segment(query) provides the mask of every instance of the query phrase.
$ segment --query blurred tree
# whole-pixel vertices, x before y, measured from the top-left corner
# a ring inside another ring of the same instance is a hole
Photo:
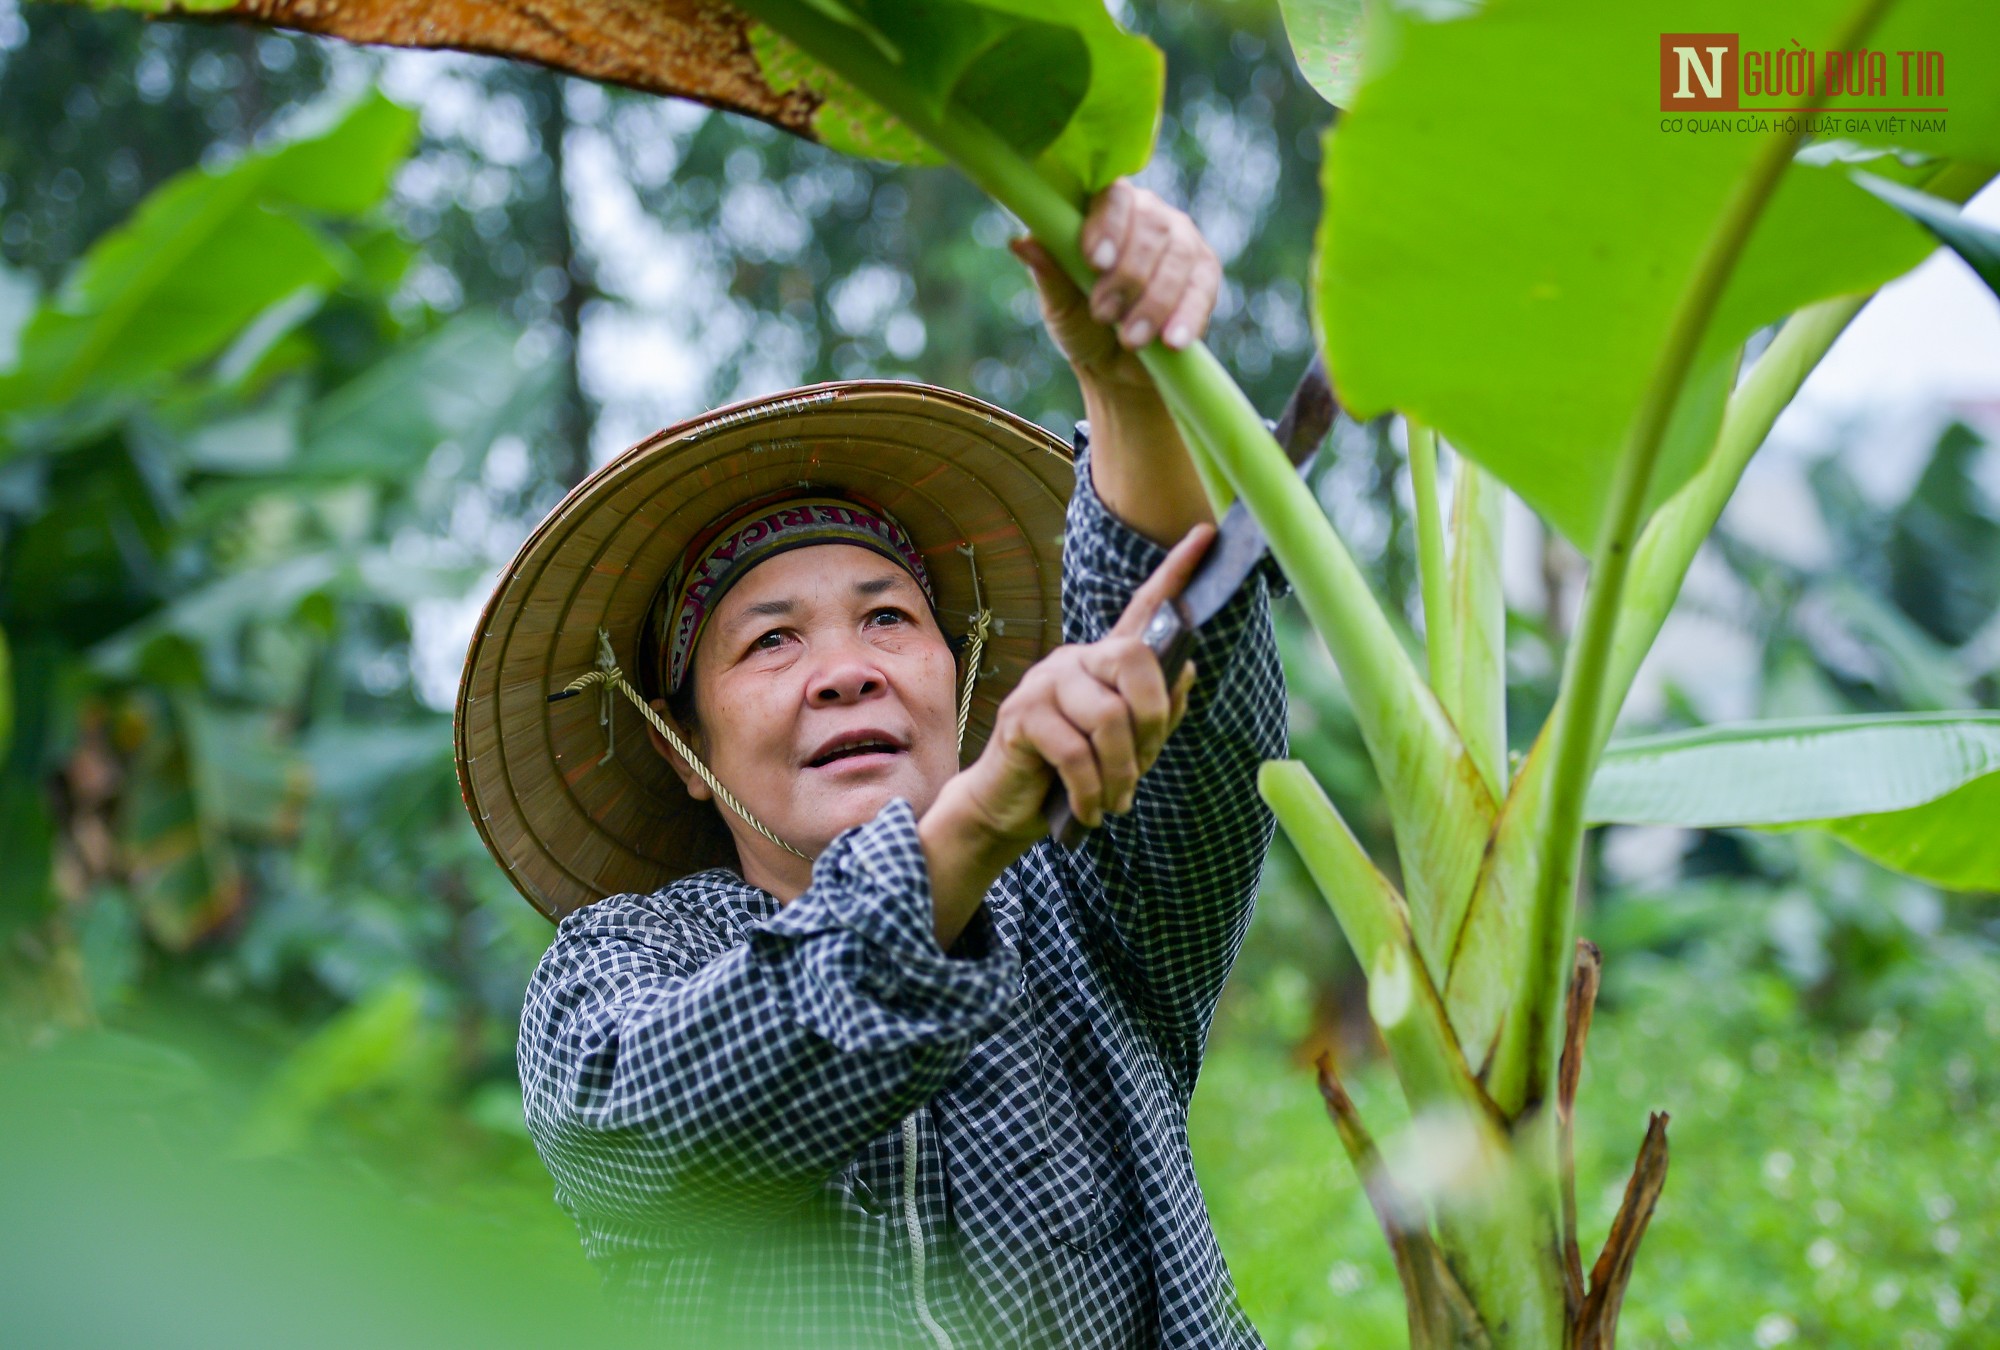
[[[21,710],[0,789],[0,924],[8,941],[10,1019],[18,1030],[86,1023],[120,1006],[144,979],[197,980],[213,992],[256,991],[280,1011],[311,1020],[415,972],[460,1025],[457,1081],[506,1067],[513,978],[541,935],[500,895],[452,787],[449,720],[421,705],[410,677],[411,609],[463,593],[485,569],[484,542],[454,543],[490,447],[537,406],[550,382],[547,362],[524,364],[518,328],[482,309],[446,317],[390,304],[413,254],[376,213],[415,130],[409,114],[370,95],[321,132],[173,177],[72,266],[58,291],[24,318],[0,390],[0,620],[14,650],[13,690]],[[512,930],[522,944],[496,963],[481,952]]]
[[[129,13],[96,13],[66,6],[14,4],[0,4],[0,259],[51,287],[87,247],[166,179],[212,156],[242,150],[270,124],[310,102],[327,88],[337,61],[351,58],[309,38],[215,26],[147,23]]]
[[[351,90],[380,77],[381,57],[302,36],[219,25],[147,22],[129,13],[10,3],[0,6],[0,258],[50,287],[86,247],[173,173],[248,148],[335,86]],[[564,140],[570,125],[561,76],[504,62],[470,60],[446,79],[463,83],[472,114],[426,136],[404,207],[423,254],[405,298],[447,313],[465,304],[498,308],[534,334],[531,344],[570,357],[534,422],[517,428],[536,448],[524,511],[546,504],[587,470],[592,411],[577,376],[581,305],[591,282],[577,249],[564,173]]]

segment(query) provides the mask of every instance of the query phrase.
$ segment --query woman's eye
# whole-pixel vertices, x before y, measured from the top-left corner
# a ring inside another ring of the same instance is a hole
[[[879,621],[886,617],[892,622],[900,624],[907,621],[908,617],[902,610],[893,608],[884,608],[871,612],[868,622],[880,626]]]
[[[782,642],[784,635],[783,630],[774,629],[762,634],[753,640],[751,646],[752,650],[768,650],[773,649]]]

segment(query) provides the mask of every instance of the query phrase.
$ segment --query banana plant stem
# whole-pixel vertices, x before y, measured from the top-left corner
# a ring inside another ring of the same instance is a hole
[[[1157,380],[1178,390],[1190,421],[1227,432],[1212,443],[1223,471],[1254,513],[1304,610],[1327,645],[1348,687],[1364,741],[1380,775],[1396,826],[1412,911],[1421,916],[1469,892],[1497,804],[1476,772],[1467,771],[1463,746],[1442,705],[1407,653],[1360,570],[1306,483],[1276,448],[1252,407],[1206,347],[1198,344],[1176,351],[1155,344],[1143,353]],[[1428,960],[1436,955],[1434,943],[1423,952]]]
[[[1574,922],[1574,890],[1580,853],[1584,796],[1594,765],[1619,610],[1651,478],[1670,418],[1711,317],[1750,235],[1805,133],[1803,127],[1763,139],[1699,255],[1690,286],[1683,292],[1636,413],[1615,473],[1609,508],[1599,534],[1581,620],[1567,660],[1552,726],[1550,780],[1539,825],[1527,963],[1501,1050],[1508,1059],[1495,1067],[1521,1082],[1521,1100],[1530,1110],[1544,1103],[1555,1071]],[[1827,49],[1851,50],[1894,1],[1863,0],[1832,33]]]
[[[1414,418],[1405,418],[1413,490],[1420,582],[1431,687],[1441,692],[1457,686],[1457,672],[1452,668],[1453,648],[1449,640],[1450,618],[1443,523],[1439,495],[1437,438],[1434,431]]]
[[[1598,752],[1607,741],[1620,704],[1665,622],[1700,544],[1714,528],[1751,457],[1814,366],[1872,294],[1836,297],[1805,308],[1789,318],[1730,398],[1714,449],[1699,472],[1657,511],[1645,529],[1634,552],[1626,600],[1618,616],[1596,739]]]
[[[1508,792],[1505,641],[1506,613],[1501,571],[1506,497],[1499,481],[1462,456],[1454,460],[1448,572],[1451,663],[1457,679],[1457,692],[1445,698],[1463,744],[1497,800]]]

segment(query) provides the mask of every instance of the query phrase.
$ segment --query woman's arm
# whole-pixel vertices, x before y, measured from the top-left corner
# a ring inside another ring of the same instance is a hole
[[[817,860],[810,889],[749,932],[749,940],[703,963],[659,901],[629,897],[603,902],[568,918],[529,986],[518,1051],[529,1125],[566,1203],[602,1219],[670,1229],[675,1242],[754,1227],[804,1201],[859,1150],[940,1089],[977,1040],[1005,1014],[1018,978],[1015,954],[995,941],[989,920],[977,917],[949,956],[936,945],[930,880],[913,811],[900,799],[834,841]]]
[[[1248,924],[1275,822],[1255,788],[1258,765],[1287,754],[1287,702],[1269,614],[1269,598],[1286,588],[1281,573],[1267,560],[1199,631],[1189,659],[1195,674],[1184,717],[1137,788],[1129,813],[1107,816],[1076,851],[1055,850],[1078,906],[1077,920],[1114,981],[1155,1037],[1186,1092],[1191,1092],[1213,1010]],[[1122,615],[1135,586],[1155,568],[1163,550],[1114,515],[1095,491],[1095,444],[1080,452],[1077,490],[1070,505],[1063,582],[1064,639],[1089,643]]]

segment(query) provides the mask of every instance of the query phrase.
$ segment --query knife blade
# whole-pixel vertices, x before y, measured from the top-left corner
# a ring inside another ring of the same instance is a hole
[[[1200,625],[1220,611],[1268,552],[1268,539],[1240,497],[1226,512],[1195,573],[1179,595],[1160,603],[1139,636],[1158,658],[1166,684],[1171,690],[1183,669]],[[1290,396],[1272,434],[1301,474],[1306,473],[1339,408],[1322,358],[1316,355]],[[1068,848],[1080,843],[1087,829],[1074,817],[1064,784],[1055,782],[1044,801],[1043,812],[1051,836]]]

